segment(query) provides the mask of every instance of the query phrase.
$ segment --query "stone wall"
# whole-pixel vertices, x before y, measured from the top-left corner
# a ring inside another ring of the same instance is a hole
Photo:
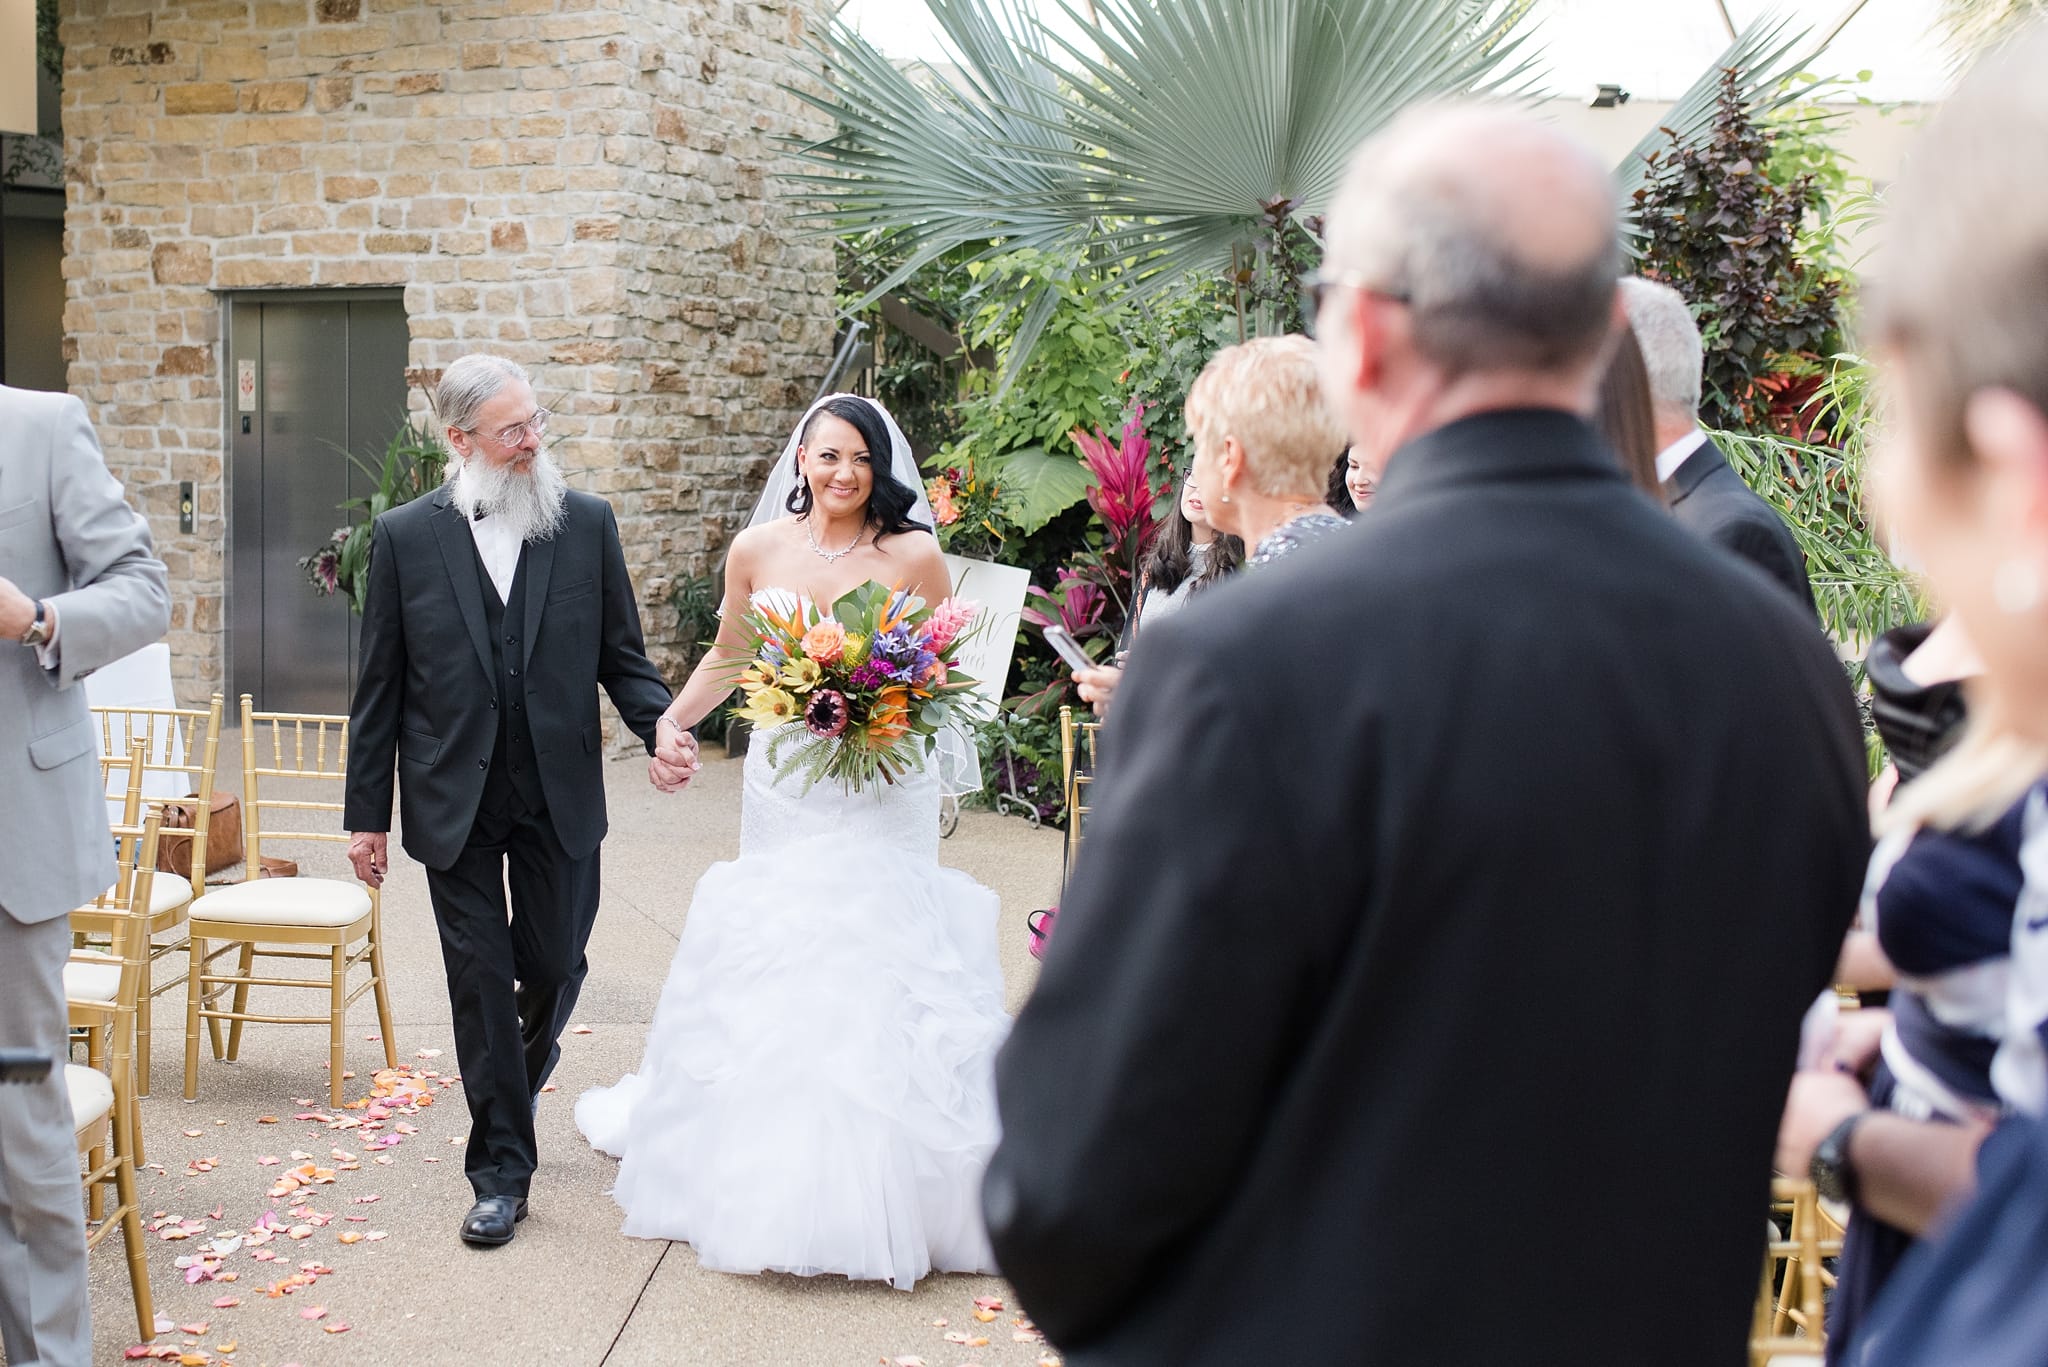
[[[656,659],[675,672],[671,579],[712,567],[830,358],[834,286],[830,248],[796,233],[775,176],[787,170],[778,136],[819,132],[816,117],[779,86],[802,78],[811,0],[502,0],[428,5],[390,0],[63,0],[67,333],[70,388],[87,402],[114,468],[149,514],[177,593],[172,642],[181,696],[224,686],[223,290],[403,285],[413,373],[424,381],[467,350],[494,349],[533,368],[574,485],[608,496],[617,509]],[[175,493],[184,479],[198,484],[196,532],[179,535]]]

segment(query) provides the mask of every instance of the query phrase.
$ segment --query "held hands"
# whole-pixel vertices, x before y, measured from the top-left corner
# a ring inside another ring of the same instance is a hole
[[[1105,714],[1120,682],[1122,669],[1112,664],[1074,671],[1074,677],[1080,697],[1091,704],[1097,717]]]
[[[696,739],[664,714],[657,723],[657,741],[655,753],[649,760],[649,780],[660,792],[673,793],[684,789],[701,767]]]
[[[358,832],[352,834],[348,848],[348,856],[356,876],[372,889],[381,887],[388,869],[388,832]]]

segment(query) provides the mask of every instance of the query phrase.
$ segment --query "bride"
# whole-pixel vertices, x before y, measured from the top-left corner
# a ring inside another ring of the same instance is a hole
[[[799,779],[778,783],[767,762],[768,735],[756,731],[745,764],[740,858],[713,866],[699,882],[637,1072],[579,1098],[574,1117],[591,1145],[622,1158],[614,1190],[628,1235],[690,1241],[704,1266],[727,1272],[835,1273],[909,1288],[927,1271],[993,1271],[978,1202],[983,1169],[998,1137],[991,1064],[1008,1029],[995,938],[997,897],[963,873],[938,865],[939,765],[854,793],[823,781],[803,795]],[[932,603],[948,594],[949,581],[905,438],[878,403],[834,394],[810,410],[726,561],[723,621],[717,640],[660,721],[687,730],[724,702],[745,652],[736,625],[751,601],[828,603],[868,580],[903,585]]]

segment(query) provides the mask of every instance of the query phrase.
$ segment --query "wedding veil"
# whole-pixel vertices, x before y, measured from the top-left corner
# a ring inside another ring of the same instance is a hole
[[[869,398],[850,394],[830,394],[815,401],[792,432],[773,468],[748,523],[749,527],[790,515],[787,501],[798,485],[797,454],[807,427],[818,410],[831,399],[850,399],[871,406],[885,424],[891,443],[889,475],[914,492],[915,500],[909,518],[935,530],[937,525],[909,441],[885,406]],[[956,721],[939,730],[932,755],[933,767],[943,795],[955,798],[983,787],[976,741],[961,722]]]

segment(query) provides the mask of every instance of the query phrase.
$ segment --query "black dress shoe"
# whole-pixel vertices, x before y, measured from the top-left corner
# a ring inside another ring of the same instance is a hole
[[[525,1197],[505,1196],[486,1196],[478,1199],[461,1224],[460,1236],[464,1242],[479,1246],[499,1246],[511,1242],[515,1233],[515,1224],[527,1216],[527,1201]]]

